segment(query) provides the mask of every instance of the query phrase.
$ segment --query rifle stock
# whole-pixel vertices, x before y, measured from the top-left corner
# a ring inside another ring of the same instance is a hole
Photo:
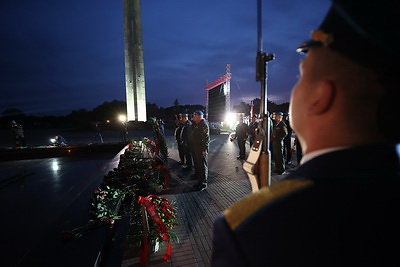
[[[271,172],[270,168],[271,164],[270,165],[271,156],[268,150],[268,153],[261,153],[258,163],[259,165],[258,169],[260,173],[259,173],[258,177],[259,177],[259,185],[260,189],[262,187],[271,185]]]

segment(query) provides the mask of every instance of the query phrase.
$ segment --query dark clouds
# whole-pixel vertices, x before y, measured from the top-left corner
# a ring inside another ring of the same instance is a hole
[[[106,101],[125,100],[125,82],[123,48],[123,19],[122,1],[86,0],[52,1],[48,0],[26,1],[3,0],[0,4],[0,69],[0,113],[8,108],[18,108],[28,114],[50,114],[61,115],[80,108],[91,109]],[[171,106],[176,98],[183,104],[205,104],[205,80],[211,82],[224,74],[226,63],[231,64],[231,104],[237,104],[241,101],[248,101],[259,96],[260,84],[255,82],[255,56],[257,51],[256,0],[167,0],[141,0],[147,101],[164,107]],[[298,1],[282,0],[263,1],[263,50],[276,54],[276,59],[269,64],[268,90],[270,99],[279,103],[289,100],[290,91],[296,80],[299,57],[295,52],[296,45],[308,38],[310,31],[319,25],[329,5],[329,0]]]

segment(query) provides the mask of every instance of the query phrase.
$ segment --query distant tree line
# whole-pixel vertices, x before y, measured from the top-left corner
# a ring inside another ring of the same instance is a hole
[[[288,113],[289,108],[289,104],[288,102],[280,104],[277,104],[273,102],[268,100],[267,103],[267,110],[271,113],[275,112],[279,112]],[[250,114],[251,104],[243,102],[242,101],[239,105],[235,106],[232,108],[233,112],[242,113],[248,115]],[[252,100],[252,102],[254,106],[254,113],[259,115],[260,111],[261,99],[257,98],[256,98]]]
[[[89,129],[95,128],[97,124],[104,128],[119,128],[121,123],[118,119],[119,115],[127,113],[126,101],[112,100],[114,101],[104,103],[90,111],[84,109],[74,110],[69,114],[65,116],[42,116],[42,117],[27,115],[22,111],[18,109],[8,109],[3,111],[0,120],[0,128],[8,128],[11,120],[15,120],[20,123],[26,128],[66,128]],[[166,127],[173,127],[176,114],[191,114],[197,110],[205,111],[204,105],[180,105],[177,98],[171,107],[164,108],[152,103],[147,103],[147,118],[161,118],[166,123]],[[268,110],[271,112],[278,111],[287,112],[289,103],[278,105],[268,100]],[[242,102],[232,108],[232,112],[250,114],[250,106],[252,105]],[[253,100],[255,113],[259,113],[260,99],[257,98]],[[146,127],[146,124],[142,124],[142,127]]]
[[[114,101],[104,103],[90,111],[85,109],[74,110],[69,114],[65,116],[39,116],[26,115],[22,110],[16,109],[8,109],[3,111],[0,118],[0,128],[9,128],[11,120],[15,120],[20,123],[26,128],[66,128],[89,129],[95,128],[96,124],[101,126],[103,128],[119,128],[121,124],[119,120],[119,115],[126,115],[127,112],[126,101],[112,100]],[[151,103],[147,103],[147,119],[154,117],[163,119],[165,122],[174,121],[176,114],[183,113],[192,113],[196,110],[205,110],[205,107],[201,105],[180,105],[176,103],[172,106],[167,108],[159,107],[155,104]],[[137,127],[146,127],[148,124],[138,123]]]

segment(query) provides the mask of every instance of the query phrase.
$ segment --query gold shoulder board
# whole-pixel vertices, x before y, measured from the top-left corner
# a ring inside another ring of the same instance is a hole
[[[289,180],[284,180],[271,185],[271,186],[262,188],[262,189],[250,195],[244,199],[236,203],[226,210],[223,213],[226,220],[232,230],[235,230],[243,221],[256,212],[265,205],[270,203],[293,192],[311,185],[314,183],[310,180]]]

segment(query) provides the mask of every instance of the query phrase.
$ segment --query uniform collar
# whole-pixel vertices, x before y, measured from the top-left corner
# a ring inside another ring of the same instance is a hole
[[[301,160],[300,164],[304,164],[304,163],[313,159],[324,154],[325,154],[336,151],[341,150],[347,149],[350,148],[345,146],[341,146],[339,147],[334,147],[323,149],[317,150],[307,154],[303,155],[302,159]]]

